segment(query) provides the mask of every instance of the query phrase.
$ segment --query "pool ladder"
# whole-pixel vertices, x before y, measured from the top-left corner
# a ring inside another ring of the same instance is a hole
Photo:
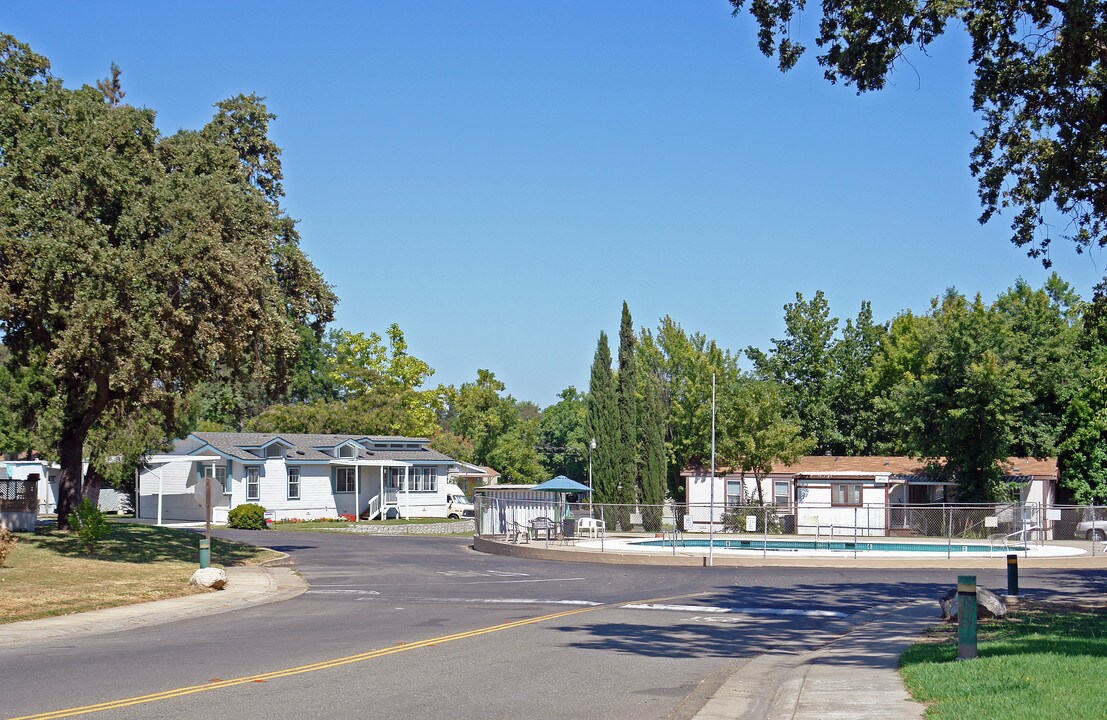
[[[675,528],[672,530],[662,530],[662,546],[666,545],[666,542],[672,540],[673,555],[675,555],[676,548],[678,540],[683,544],[683,537],[680,530]]]

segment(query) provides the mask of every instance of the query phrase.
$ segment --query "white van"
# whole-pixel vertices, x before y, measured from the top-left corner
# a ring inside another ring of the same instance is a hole
[[[474,506],[464,493],[457,485],[451,484],[445,485],[446,517],[452,519],[474,518]]]

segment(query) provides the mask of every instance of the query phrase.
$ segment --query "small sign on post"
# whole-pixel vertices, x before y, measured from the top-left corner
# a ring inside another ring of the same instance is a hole
[[[958,660],[972,659],[977,657],[977,593],[976,576],[958,576],[957,586],[958,608]]]
[[[756,515],[748,515],[745,519],[745,528],[746,532],[756,532],[757,526],[757,519]]]
[[[222,491],[222,486],[214,476],[204,475],[198,482],[194,489],[197,500],[205,510],[205,537],[199,541],[199,564],[201,569],[209,567],[210,563],[211,530],[212,514],[212,498]]]

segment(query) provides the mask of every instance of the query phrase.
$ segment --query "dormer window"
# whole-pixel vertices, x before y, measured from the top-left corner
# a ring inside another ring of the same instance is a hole
[[[265,458],[280,458],[284,457],[284,447],[275,443],[265,448]]]
[[[339,457],[346,458],[354,458],[356,455],[356,451],[354,447],[350,445],[343,445],[339,450]]]

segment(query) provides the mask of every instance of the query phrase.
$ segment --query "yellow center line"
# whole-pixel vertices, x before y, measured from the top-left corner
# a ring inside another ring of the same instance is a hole
[[[304,665],[248,676],[173,689],[156,693],[43,713],[12,718],[9,720],[52,720],[154,702],[251,683],[261,682],[303,674],[370,660],[394,654],[544,622],[583,613],[620,607],[624,605],[657,602],[696,596],[704,593],[690,593],[676,596],[614,603],[574,609],[409,643]]]

